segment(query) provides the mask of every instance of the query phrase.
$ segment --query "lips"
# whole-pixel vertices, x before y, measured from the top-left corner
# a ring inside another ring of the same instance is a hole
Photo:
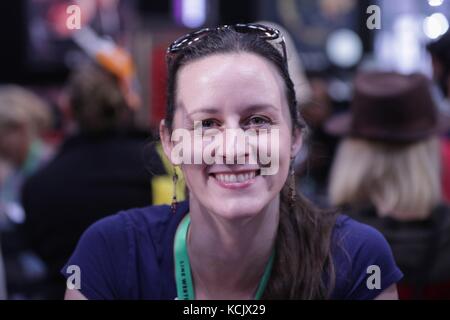
[[[252,171],[232,172],[222,172],[212,173],[211,175],[219,185],[225,188],[230,189],[238,189],[245,188],[249,186],[255,182],[255,178],[260,174],[260,170],[250,170]]]

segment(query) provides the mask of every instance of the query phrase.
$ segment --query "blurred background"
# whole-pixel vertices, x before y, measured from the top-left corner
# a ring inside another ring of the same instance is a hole
[[[290,49],[298,54],[299,98],[304,116],[310,127],[310,139],[298,160],[299,187],[311,200],[324,207],[329,205],[326,194],[328,175],[338,139],[323,131],[323,124],[330,116],[348,109],[353,93],[353,80],[355,73],[361,70],[395,71],[404,74],[419,72],[433,80],[433,63],[426,46],[449,30],[450,0],[238,0],[77,0],[19,0],[0,2],[0,141],[0,194],[3,217],[0,212],[0,229],[3,258],[0,269],[5,281],[0,281],[0,298],[21,299],[61,298],[65,283],[56,276],[83,230],[91,223],[102,216],[130,207],[155,203],[171,203],[171,169],[162,157],[158,146],[151,144],[165,109],[165,52],[168,45],[179,36],[199,28],[224,24],[269,21],[283,27],[295,45]],[[96,198],[82,194],[80,190],[91,190],[113,185],[111,172],[116,172],[115,181],[135,188],[124,191],[117,188]],[[71,13],[66,9],[73,4],[79,5],[81,16],[81,30],[69,30],[65,24]],[[129,192],[128,202],[117,203],[106,208],[91,205],[116,196]],[[441,111],[449,112],[445,94],[436,89],[434,97]],[[117,172],[117,167],[142,165],[146,172]],[[91,98],[104,107],[94,114],[84,107]],[[117,160],[116,165],[112,159],[118,153],[128,153],[130,157]],[[69,193],[78,197],[74,199],[60,191],[65,186],[73,187]],[[119,103],[109,94],[115,90],[122,92]],[[104,150],[97,159],[93,156],[81,156]],[[81,170],[87,174],[83,181],[78,181]],[[101,175],[96,166],[110,169]],[[105,144],[92,147],[92,140]],[[78,214],[81,210],[90,211],[82,217]],[[67,230],[67,225],[72,226],[72,235]],[[9,106],[1,110],[3,101]]]
[[[323,81],[324,88],[333,104],[345,104],[351,92],[349,82],[356,69],[362,66],[407,72],[422,71],[431,76],[431,63],[425,49],[427,42],[440,36],[448,29],[449,2],[437,0],[368,1],[342,0],[284,0],[233,1],[209,0],[170,0],[162,1],[116,0],[80,1],[83,18],[98,35],[108,37],[130,50],[136,63],[143,103],[139,116],[142,125],[154,128],[164,113],[164,52],[168,44],[176,37],[190,30],[207,26],[264,20],[279,23],[291,34],[300,55],[306,74],[311,81]],[[0,82],[5,83],[17,83],[28,87],[37,92],[49,101],[54,118],[53,127],[57,132],[63,127],[63,116],[56,98],[59,90],[71,71],[87,58],[69,35],[59,31],[57,25],[65,23],[67,17],[66,8],[72,2],[53,0],[22,0],[1,4],[0,34],[4,44],[0,53]],[[367,10],[370,5],[378,5],[381,10],[380,19],[380,29],[368,30],[367,23],[370,15]]]
[[[250,1],[190,0],[143,1],[135,0],[122,0],[80,1],[83,15],[97,33],[111,38],[131,51],[136,62],[143,100],[142,113],[139,117],[145,125],[155,126],[164,112],[164,99],[160,89],[164,78],[164,51],[170,41],[189,30],[213,25],[265,20],[279,23],[290,32],[301,57],[306,74],[312,79],[326,80],[326,89],[333,103],[345,103],[350,93],[348,82],[356,68],[361,65],[376,66],[404,72],[421,71],[431,74],[431,64],[425,48],[427,42],[438,37],[448,29],[449,2],[436,0],[367,1],[343,0],[323,0],[315,1],[287,0],[283,1],[267,0]],[[53,0],[22,0],[1,4],[0,34],[3,41],[0,64],[0,82],[12,82],[27,86],[37,91],[51,102],[52,112],[56,116],[54,127],[59,130],[63,124],[58,104],[55,100],[56,93],[72,69],[87,58],[72,39],[58,32],[56,25],[65,21],[68,2]],[[368,6],[376,4],[381,10],[381,29],[368,30],[366,23],[371,14],[366,13]]]

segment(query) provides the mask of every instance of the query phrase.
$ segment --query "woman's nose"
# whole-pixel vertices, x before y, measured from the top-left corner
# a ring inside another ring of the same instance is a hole
[[[222,145],[218,148],[216,152],[218,157],[222,157],[224,163],[229,164],[245,164],[248,154],[249,146],[247,145],[247,141],[244,130],[240,128],[226,128],[222,133]]]

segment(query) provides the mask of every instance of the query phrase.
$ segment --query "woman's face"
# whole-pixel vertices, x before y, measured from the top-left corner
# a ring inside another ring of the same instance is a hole
[[[178,129],[186,129],[193,133],[195,123],[200,124],[203,135],[223,138],[224,146],[213,153],[217,159],[223,157],[223,164],[218,163],[180,164],[190,192],[190,201],[197,201],[200,206],[224,218],[237,218],[254,216],[276,201],[288,175],[290,160],[301,148],[301,135],[298,129],[292,135],[292,124],[286,98],[284,81],[275,67],[268,61],[258,55],[247,53],[214,54],[189,63],[179,69],[177,80],[176,109],[173,122],[173,132]],[[259,141],[251,143],[246,149],[235,140],[225,138],[230,129],[252,130],[256,132],[278,133],[270,146]],[[278,155],[279,162],[269,175],[260,174],[264,166],[259,161],[251,161],[251,150],[255,156],[263,151],[272,156]],[[174,161],[172,153],[174,146],[167,129],[162,125],[161,132],[166,153]],[[192,153],[198,153],[199,145],[192,142]],[[203,148],[209,144],[211,140],[202,139],[200,144]],[[237,156],[245,159],[245,164],[237,164]],[[231,158],[235,164],[226,164]]]

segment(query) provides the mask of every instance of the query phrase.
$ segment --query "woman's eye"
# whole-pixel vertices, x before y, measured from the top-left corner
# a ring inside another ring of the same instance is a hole
[[[215,120],[211,119],[204,119],[206,120],[202,120],[202,127],[205,128],[211,128],[217,125],[217,122]]]
[[[270,125],[271,123],[270,119],[260,116],[254,116],[250,118],[249,118],[247,122],[247,125],[254,126],[263,126]]]

